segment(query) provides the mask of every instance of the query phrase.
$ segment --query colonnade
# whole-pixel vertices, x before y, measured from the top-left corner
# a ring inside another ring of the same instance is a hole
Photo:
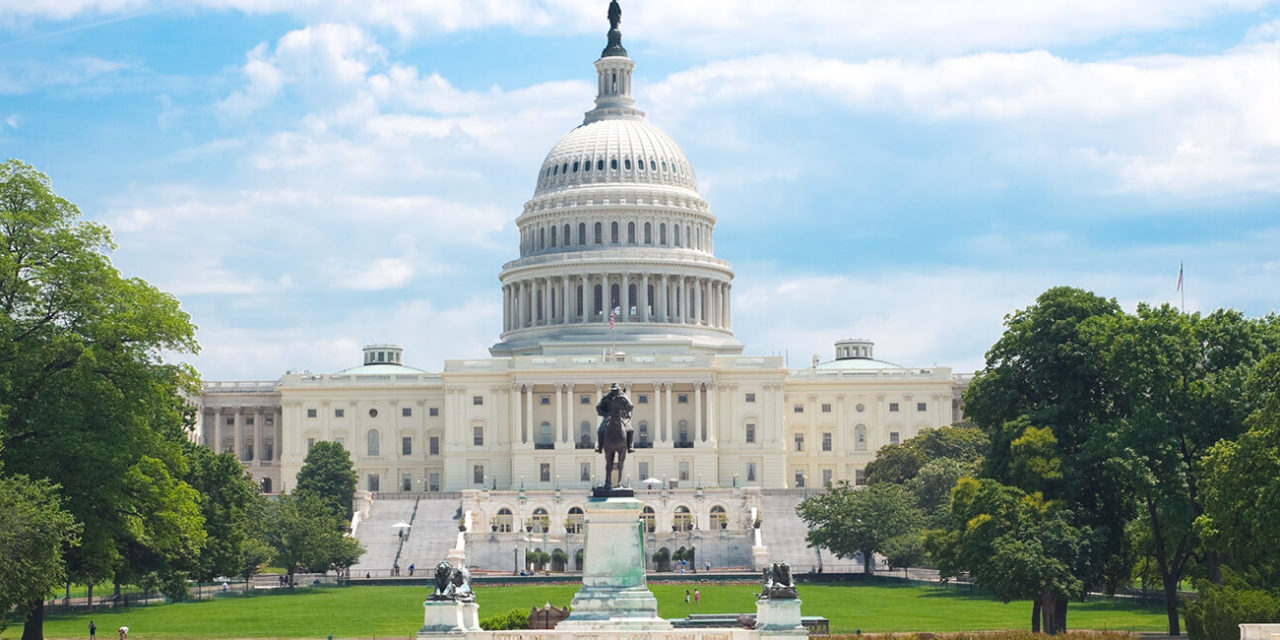
[[[503,285],[504,305],[504,331],[537,327],[608,322],[610,309],[618,308],[614,322],[662,323],[694,325],[729,330],[731,326],[731,284],[718,278],[693,275],[631,274],[570,274],[528,278]]]
[[[621,388],[634,405],[631,422],[636,442],[647,441],[657,447],[673,448],[678,443],[716,442],[716,400],[715,385],[708,381],[690,383],[660,382],[641,384],[620,384]],[[593,446],[599,421],[594,410],[606,391],[603,384],[553,383],[549,384],[515,384],[510,389],[510,405],[512,409],[512,442],[529,446],[540,445],[556,448],[572,448],[581,440],[580,423],[585,420],[589,426],[589,436]],[[690,431],[683,438],[677,430],[680,420],[690,418]],[[535,407],[544,407],[539,399],[543,396],[550,396],[552,409],[535,411]],[[539,427],[545,421],[551,425],[549,441],[543,437]],[[692,415],[685,409],[676,409],[678,404],[692,404]],[[590,406],[581,403],[580,395],[590,394]],[[678,403],[678,395],[689,395],[688,403]],[[639,402],[642,394],[647,397],[648,402]],[[647,430],[641,431],[642,422]]]
[[[280,407],[206,407],[203,412],[204,423],[204,443],[218,453],[232,452],[241,462],[254,462],[259,465],[274,463],[279,460],[282,434],[281,427],[282,416]]]

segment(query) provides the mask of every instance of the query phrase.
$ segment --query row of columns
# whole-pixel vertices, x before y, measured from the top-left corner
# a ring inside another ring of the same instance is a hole
[[[504,285],[504,331],[536,327],[607,322],[610,309],[620,307],[614,322],[667,323],[697,325],[731,330],[731,286],[728,281],[708,277],[658,274],[624,274],[603,275],[581,274],[529,278]],[[618,297],[612,295],[614,286],[619,287]],[[631,286],[636,287],[635,296],[631,295]]]
[[[218,453],[233,452],[240,461],[262,464],[277,461],[280,455],[279,447],[281,443],[281,411],[279,407],[236,407],[232,408],[206,408],[203,413],[205,444]],[[272,445],[271,450],[267,450],[265,443],[269,437]],[[231,438],[231,449],[226,448],[226,438]],[[270,425],[263,424],[269,416],[272,420]],[[232,418],[232,424],[227,424],[226,418]]]
[[[571,383],[554,383],[550,393],[533,385],[518,384],[511,387],[512,425],[511,441],[527,445],[541,443],[540,422],[534,418],[535,396],[550,395],[555,418],[551,425],[552,444],[569,445],[578,442],[581,436],[576,422],[579,418],[573,410],[577,387]],[[636,432],[636,442],[640,441],[639,423],[643,420],[649,421],[649,441],[657,443],[672,443],[676,441],[678,423],[674,416],[676,382],[658,382],[646,386],[650,390],[638,391],[630,384],[619,385],[635,406],[632,415],[631,426]],[[714,385],[708,382],[694,382],[688,388],[694,408],[689,442],[716,442],[715,418],[716,412]],[[595,443],[595,431],[599,424],[594,409],[604,395],[604,387],[601,383],[587,386],[594,394],[588,411],[591,443]],[[653,408],[652,414],[647,416],[638,402],[638,393],[647,393]]]
[[[636,247],[680,248],[713,253],[712,226],[708,224],[681,224],[677,222],[645,222],[639,224],[633,221],[625,223],[614,221],[609,223],[580,221],[575,223],[548,223],[523,227],[521,234],[521,256],[528,255],[556,248],[611,247],[631,246]]]

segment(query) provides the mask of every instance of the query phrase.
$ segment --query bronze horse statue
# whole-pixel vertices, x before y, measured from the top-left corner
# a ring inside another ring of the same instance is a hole
[[[614,488],[613,478],[614,470],[617,469],[617,484],[621,485],[623,477],[622,469],[627,453],[635,451],[632,447],[633,432],[628,425],[633,407],[626,395],[621,392],[615,384],[597,406],[597,414],[604,418],[598,433],[597,452],[603,452],[606,460],[606,468],[604,489]]]

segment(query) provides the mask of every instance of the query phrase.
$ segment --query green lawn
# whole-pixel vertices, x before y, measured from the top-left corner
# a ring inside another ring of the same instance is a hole
[[[422,623],[422,603],[429,591],[424,587],[355,586],[303,589],[295,593],[215,600],[135,608],[118,612],[97,612],[92,616],[105,640],[111,640],[116,626],[129,625],[131,640],[203,638],[386,638],[410,638]],[[804,614],[829,617],[833,632],[952,631],[1026,628],[1031,610],[1028,602],[1008,604],[942,587],[878,585],[801,585]],[[699,605],[683,603],[684,591],[696,585],[651,584],[659,603],[659,614],[665,618],[680,618],[692,613],[754,613],[755,585],[698,586],[703,596]],[[1159,607],[1142,607],[1129,602],[1098,600],[1070,605],[1068,623],[1071,628],[1160,631],[1166,622]],[[481,618],[517,607],[524,608],[549,602],[559,606],[567,605],[579,586],[571,584],[476,588]],[[49,617],[44,630],[48,638],[86,638],[89,615]],[[20,626],[5,631],[5,638],[20,636]]]

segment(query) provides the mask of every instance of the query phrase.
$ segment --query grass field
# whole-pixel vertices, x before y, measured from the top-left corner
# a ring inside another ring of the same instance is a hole
[[[98,612],[92,615],[104,640],[112,640],[117,626],[129,625],[131,640],[213,638],[409,638],[422,624],[422,602],[428,593],[426,587],[355,586],[308,589],[286,594],[223,598],[206,601],[136,608],[117,612]],[[1030,602],[1018,602],[1007,605],[993,599],[942,587],[901,585],[802,585],[803,614],[828,617],[833,633],[921,631],[939,632],[1026,628],[1029,620]],[[659,616],[678,619],[692,613],[754,613],[755,585],[696,585],[702,591],[701,604],[684,604],[684,590],[695,585],[656,584],[650,586],[659,601]],[[1160,631],[1166,623],[1160,608],[1123,601],[1101,599],[1069,605],[1069,628]],[[517,607],[525,609],[548,602],[560,606],[568,605],[578,584],[476,588],[481,619]],[[45,635],[49,638],[86,638],[89,615],[52,616],[46,620]],[[19,637],[20,626],[6,630],[5,638]]]

